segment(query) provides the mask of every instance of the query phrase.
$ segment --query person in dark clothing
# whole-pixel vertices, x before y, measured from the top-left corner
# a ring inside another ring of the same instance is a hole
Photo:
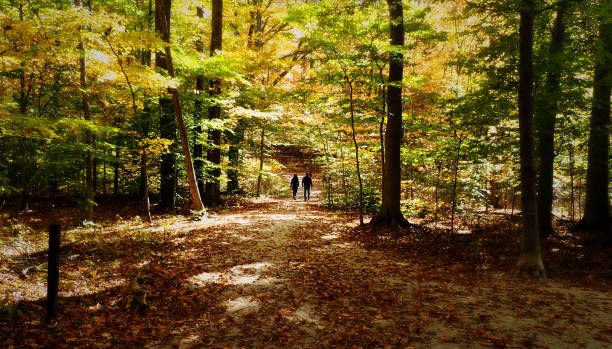
[[[304,200],[306,201],[310,199],[310,190],[312,186],[312,180],[308,172],[306,175],[302,180],[302,185],[304,189]]]
[[[294,174],[294,175],[291,181],[291,186],[293,193],[293,197],[294,201],[296,199],[296,195],[299,187],[299,180],[297,174]]]

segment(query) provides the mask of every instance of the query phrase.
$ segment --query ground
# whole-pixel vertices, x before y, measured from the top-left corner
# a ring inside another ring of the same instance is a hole
[[[399,235],[381,233],[376,238],[367,228],[356,228],[355,216],[327,210],[320,205],[321,193],[316,190],[310,202],[280,196],[237,201],[233,207],[198,218],[156,215],[151,226],[134,217],[123,217],[121,209],[108,210],[101,224],[64,229],[64,243],[71,243],[62,252],[59,317],[49,325],[44,321],[45,277],[44,254],[23,250],[37,243],[26,239],[17,230],[44,224],[34,212],[4,231],[0,254],[0,293],[5,295],[0,324],[0,343],[7,348],[17,347],[186,348],[320,348],[325,347],[412,348],[505,348],[606,348],[612,346],[612,297],[609,280],[590,273],[569,277],[566,265],[551,263],[548,280],[524,280],[513,273],[516,245],[505,246],[474,231],[476,238],[413,227]],[[148,308],[139,310],[127,305],[131,290],[128,285],[139,274],[147,293]],[[547,254],[544,259],[566,261]]]

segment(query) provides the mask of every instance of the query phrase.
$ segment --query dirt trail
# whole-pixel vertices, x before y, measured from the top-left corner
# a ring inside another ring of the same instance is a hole
[[[610,348],[612,337],[612,296],[609,292],[577,288],[558,281],[531,282],[517,279],[508,274],[481,271],[469,274],[429,264],[427,259],[414,259],[376,250],[369,250],[347,238],[347,232],[355,227],[355,220],[320,207],[320,181],[315,175],[312,201],[306,202],[286,197],[253,199],[242,205],[197,221],[186,219],[157,219],[153,226],[112,225],[112,230],[98,233],[96,245],[83,247],[80,256],[66,262],[62,310],[53,334],[35,317],[40,315],[40,301],[26,304],[24,313],[30,320],[14,324],[12,329],[0,328],[0,342],[8,336],[10,342],[46,345],[52,342],[61,347],[232,348],[322,348],[326,347],[409,348],[524,348]],[[103,287],[118,282],[124,285],[138,269],[142,272],[149,295],[150,309],[142,315],[125,309],[125,286]],[[165,242],[154,242],[147,236],[135,241],[133,235],[142,232],[163,234]],[[96,273],[84,261],[89,260],[104,271]],[[27,340],[45,335],[47,340]],[[79,283],[71,291],[68,282]]]
[[[524,282],[504,274],[483,276],[440,273],[416,262],[399,260],[373,250],[367,250],[343,238],[343,233],[355,223],[319,207],[320,191],[315,191],[311,201],[293,200],[289,197],[254,200],[252,208],[218,217],[215,226],[226,231],[226,241],[247,260],[254,261],[227,269],[214,276],[209,273],[192,277],[191,281],[204,285],[208,283],[223,283],[236,286],[224,289],[226,313],[215,328],[216,334],[202,335],[207,329],[199,328],[175,340],[174,344],[184,348],[192,346],[245,347],[415,347],[420,348],[493,347],[608,348],[612,337],[612,295],[572,287],[552,281],[538,283]]]

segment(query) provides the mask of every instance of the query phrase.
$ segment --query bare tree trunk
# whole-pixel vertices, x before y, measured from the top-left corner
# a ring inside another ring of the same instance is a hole
[[[197,211],[201,211],[204,207],[200,195],[196,179],[187,136],[186,129],[182,113],[182,108],[180,102],[180,96],[177,88],[172,88],[172,98],[174,106],[174,111],[185,159],[185,165],[188,176],[188,180],[192,201],[192,210]],[[168,71],[170,76],[174,78],[175,74],[172,61],[170,48],[169,45],[166,49],[166,55],[168,62]]]
[[[453,187],[452,194],[452,201],[451,224],[451,234],[454,233],[454,226],[456,207],[456,200],[457,194],[456,196],[457,188],[458,172],[459,158],[460,156],[461,140],[458,145],[456,157],[454,163]],[[456,130],[455,132],[455,137],[456,135]]]
[[[346,172],[344,154],[343,150],[343,146],[341,146],[340,150],[342,169],[342,183],[344,198],[344,207],[346,211],[348,208],[348,191],[346,179]]]
[[[115,150],[115,159],[113,163],[113,196],[117,196],[119,193],[119,178],[120,156],[120,150],[118,144]]]
[[[221,175],[221,148],[221,130],[212,130],[210,133],[210,139],[213,148],[208,151],[207,156],[208,160],[214,167],[211,173],[212,180],[206,183],[205,200],[208,205],[217,207],[220,203],[220,187],[219,178]],[[215,55],[217,50],[222,50],[222,24],[223,0],[212,0],[211,5],[211,16],[212,24],[211,31],[210,54],[211,56]],[[212,100],[221,95],[221,81],[214,78],[210,85],[210,93]],[[219,119],[221,116],[221,107],[217,104],[209,106],[209,119]]]
[[[205,188],[204,177],[204,168],[202,139],[203,134],[202,125],[203,111],[202,100],[200,99],[204,89],[204,78],[201,74],[196,77],[196,86],[197,95],[194,104],[194,120],[195,124],[194,133],[194,140],[195,138],[193,149],[194,161],[194,168],[198,186],[200,193],[203,193]],[[200,53],[204,53],[204,45],[201,38],[196,43],[196,51]],[[197,7],[196,12],[199,22],[203,19],[204,11],[202,7]]]
[[[381,158],[381,183],[384,183],[385,179],[384,173],[385,171],[385,156],[384,139],[384,135],[385,115],[387,111],[386,108],[386,85],[384,85],[384,78],[383,73],[381,68],[379,72],[380,79],[382,84],[381,93],[381,98],[382,102],[381,109],[381,119],[379,125],[379,135]]]
[[[402,125],[402,102],[401,97],[402,93],[403,67],[403,54],[401,50],[397,50],[390,53],[389,64],[389,85],[387,95],[387,106],[388,114],[385,135],[385,171],[382,195],[382,206],[380,211],[372,220],[370,224],[396,227],[401,226],[406,226],[408,223],[403,216],[400,205],[401,201],[401,163],[400,152],[403,134]],[[404,47],[403,5],[401,0],[387,0],[390,16],[390,29],[391,45],[397,48]]]
[[[93,163],[93,154],[92,150],[93,144],[93,136],[92,131],[88,128],[85,132],[85,142],[87,146],[86,157],[86,193],[85,197],[86,201],[86,219],[92,221],[94,218],[94,194]],[[87,122],[91,120],[91,115],[89,105],[89,98],[87,90],[88,86],[87,79],[87,69],[84,43],[81,41],[78,46],[80,53],[79,62],[80,82],[82,106],[84,118]],[[81,7],[81,3],[80,0],[74,0],[75,7]]]
[[[518,262],[518,268],[521,273],[526,273],[536,277],[545,276],[545,272],[541,254],[540,239],[538,232],[536,196],[536,176],[534,163],[533,134],[533,82],[534,78],[533,69],[533,39],[534,35],[533,28],[535,13],[535,0],[521,0],[520,22],[519,71],[520,75],[518,92],[520,145],[521,183],[522,187],[521,204],[523,221],[520,256]]]
[[[260,163],[258,176],[257,183],[256,193],[256,197],[260,197],[260,192],[262,176],[263,167],[264,153],[264,143],[265,131],[263,126],[262,125],[260,140]]]
[[[560,96],[561,72],[563,64],[563,45],[565,28],[564,17],[568,2],[560,2],[552,33],[549,51],[549,64],[542,99],[538,104],[536,116],[536,123],[539,142],[538,147],[540,162],[540,168],[538,180],[538,220],[541,238],[546,238],[554,233],[552,221],[553,179],[554,149],[554,132],[558,107],[558,101]]]
[[[612,10],[612,0],[603,0],[600,12],[600,31],[594,54],[595,64],[593,83],[593,91],[588,150],[587,180],[584,213],[580,226],[583,228],[592,229],[597,232],[597,239],[607,243],[612,243],[612,233],[610,229],[609,180],[609,171],[608,158],[610,142],[610,102],[612,83],[612,22],[609,17]]]
[[[363,216],[363,187],[360,168],[359,151],[358,143],[357,143],[355,131],[354,118],[353,90],[352,81],[348,77],[345,70],[344,75],[349,88],[350,108],[352,136],[355,149],[355,153],[356,167],[359,186],[359,215],[360,225],[364,225]]]
[[[570,143],[568,147],[570,163],[570,216],[572,221],[576,220],[575,219],[574,192],[574,159],[573,155],[574,149],[573,145]]]
[[[162,155],[160,170],[160,207],[165,208],[174,209],[176,204],[176,157],[174,149],[176,145],[172,144],[169,151]],[[176,142],[176,128],[175,117],[173,114],[173,101],[167,96],[164,95],[159,97],[160,125],[160,137]],[[170,26],[171,0],[155,0],[155,27],[156,31],[164,42],[169,43],[170,37]],[[165,57],[165,52],[156,52],[155,67],[168,71],[169,57]]]
[[[434,221],[435,226],[437,225],[438,219],[438,194],[441,171],[442,164],[436,164],[437,174],[436,179],[434,196],[435,204]]]

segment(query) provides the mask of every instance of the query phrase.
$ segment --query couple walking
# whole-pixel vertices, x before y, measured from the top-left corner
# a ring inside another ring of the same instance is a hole
[[[310,190],[312,186],[312,180],[309,174],[310,173],[306,173],[305,177],[303,177],[302,182],[302,186],[304,189],[304,201],[306,201],[310,199]],[[291,186],[293,193],[293,197],[294,201],[296,199],[296,195],[300,184],[299,185],[299,180],[297,174],[294,174],[294,175],[291,181]]]

